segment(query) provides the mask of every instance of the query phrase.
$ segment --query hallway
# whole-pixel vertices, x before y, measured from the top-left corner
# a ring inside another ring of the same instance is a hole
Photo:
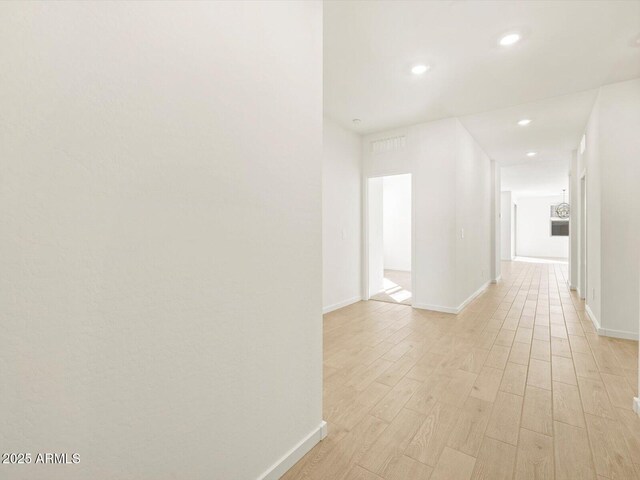
[[[329,435],[290,470],[282,479],[378,480],[555,478],[559,479],[640,478],[640,420],[631,409],[637,377],[637,342],[597,336],[579,298],[566,287],[567,265],[544,263],[502,262],[502,280],[480,296],[459,315],[444,314],[381,302],[360,302],[324,316],[324,417],[329,425]]]
[[[0,380],[1,480],[499,480],[503,479],[640,480],[640,188],[640,0],[418,0],[200,0],[196,1],[0,0],[0,112]]]

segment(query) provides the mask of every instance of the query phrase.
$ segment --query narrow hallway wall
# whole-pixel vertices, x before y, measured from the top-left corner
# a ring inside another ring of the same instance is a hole
[[[268,474],[278,479],[282,459],[301,443],[309,449],[322,435],[322,235],[321,214],[322,114],[322,4],[318,2],[182,2],[0,2],[0,51],[4,73],[0,78],[2,125],[0,129],[0,316],[3,322],[0,349],[2,449],[7,452],[78,452],[82,461],[74,465],[2,465],[0,477],[39,480],[136,479],[253,480]]]
[[[323,149],[323,310],[327,312],[360,300],[362,295],[361,266],[362,250],[361,246],[362,214],[362,203],[361,140],[360,136],[343,128],[325,116],[324,122]]]

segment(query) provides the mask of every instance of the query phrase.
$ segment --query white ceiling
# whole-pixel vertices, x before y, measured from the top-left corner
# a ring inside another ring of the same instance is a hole
[[[370,1],[328,1],[324,8],[324,77],[325,113],[343,126],[364,133],[447,117],[468,115],[596,88],[604,84],[640,77],[640,47],[636,42],[640,33],[640,1],[508,1]],[[523,40],[510,47],[501,47],[496,43],[502,34],[516,29],[523,34]],[[413,76],[409,69],[416,63],[429,63],[434,67],[423,76]],[[363,120],[356,128],[352,123],[353,117]]]
[[[501,190],[514,192],[516,198],[534,196],[561,195],[564,188],[568,191],[568,176],[570,164],[570,159],[564,159],[560,158],[552,161],[534,162],[529,162],[524,164],[508,166],[501,168]]]
[[[463,117],[460,120],[491,158],[501,163],[501,190],[514,192],[515,197],[559,195],[563,189],[568,189],[568,175],[572,151],[577,148],[597,94],[597,90],[590,90],[585,92],[548,99],[484,113]],[[528,126],[518,126],[517,121],[524,118],[532,119]],[[538,154],[532,158],[526,156],[526,151],[534,151]]]
[[[576,149],[579,143],[597,94],[597,89],[584,92],[547,99],[460,118],[463,124],[490,157],[503,165],[511,165],[529,162],[540,163],[550,160],[570,158],[571,151]],[[526,118],[532,120],[528,126],[518,126],[517,121]],[[534,151],[538,154],[532,159],[526,156],[527,151]]]
[[[458,117],[490,157],[502,164],[502,191],[510,190],[517,196],[557,195],[567,188],[571,153],[578,145],[600,86],[640,76],[640,1],[461,1],[326,1],[324,9],[324,113],[347,128],[363,134],[448,117]],[[521,33],[524,39],[510,47],[499,47],[498,40],[504,34],[513,31]],[[419,63],[429,64],[433,68],[421,77],[410,74],[411,66]],[[530,118],[533,122],[525,127],[517,126],[517,120]],[[539,152],[533,159],[526,156],[527,150]],[[354,117],[362,120],[357,126],[352,123]]]

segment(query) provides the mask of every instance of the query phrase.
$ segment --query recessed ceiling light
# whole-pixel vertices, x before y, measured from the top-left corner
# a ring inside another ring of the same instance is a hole
[[[420,64],[416,65],[411,68],[411,72],[415,75],[421,75],[428,71],[431,67],[428,65],[423,64]]]
[[[525,126],[531,123],[531,120],[529,119],[522,119],[518,121],[517,124],[521,126]]]
[[[500,45],[504,46],[508,46],[512,45],[516,43],[521,39],[521,35],[517,33],[509,33],[511,34],[507,34],[500,38],[499,43]]]
[[[359,125],[361,123],[361,119],[357,118],[353,118],[355,119],[352,119],[352,123],[355,125]]]
[[[532,157],[533,157],[537,155],[537,152],[533,151],[530,151],[526,153],[527,156]]]

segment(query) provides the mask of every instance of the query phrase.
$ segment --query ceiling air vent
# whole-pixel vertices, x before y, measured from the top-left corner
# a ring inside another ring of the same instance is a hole
[[[376,140],[371,142],[371,153],[374,154],[386,153],[395,151],[404,150],[406,146],[406,136],[402,135],[403,136],[398,136]]]

